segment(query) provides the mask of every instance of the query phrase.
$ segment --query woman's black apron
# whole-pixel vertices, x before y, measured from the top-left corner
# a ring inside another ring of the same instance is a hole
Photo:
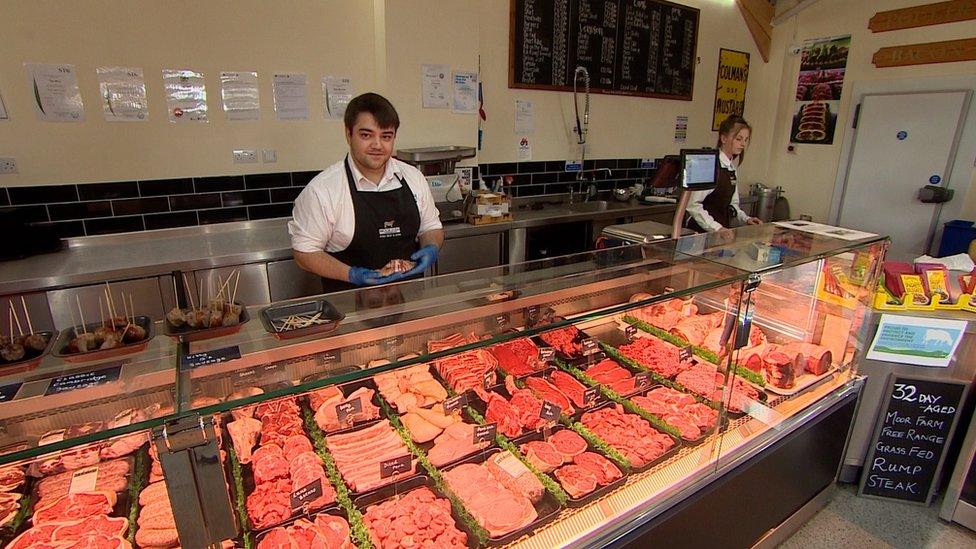
[[[417,238],[420,226],[420,215],[418,206],[405,180],[397,174],[401,186],[397,189],[380,192],[360,192],[356,186],[347,155],[344,162],[345,172],[354,210],[355,220],[353,237],[346,249],[330,254],[346,265],[378,270],[394,259],[408,259],[418,249]],[[327,293],[351,289],[357,287],[347,282],[322,278],[323,292]]]
[[[732,195],[737,192],[735,171],[719,165],[716,189],[712,190],[702,202],[705,211],[717,222],[726,228],[731,228],[731,221],[736,218],[736,213],[731,203]],[[694,219],[689,217],[688,227],[698,232],[703,233],[708,231],[700,226]]]

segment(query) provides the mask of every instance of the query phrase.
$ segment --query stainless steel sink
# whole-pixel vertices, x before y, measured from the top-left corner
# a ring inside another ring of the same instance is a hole
[[[609,202],[602,200],[595,200],[597,201],[582,202],[578,202],[570,204],[565,204],[564,207],[569,210],[579,212],[594,212],[605,211],[611,208],[611,204]]]

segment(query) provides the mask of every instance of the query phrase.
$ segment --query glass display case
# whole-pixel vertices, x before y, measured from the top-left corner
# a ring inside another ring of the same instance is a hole
[[[250,308],[233,329],[188,331],[178,337],[161,321],[145,350],[92,361],[47,357],[33,370],[1,374],[0,386],[15,388],[1,405],[0,542],[17,548],[59,539],[96,538],[107,547],[200,547],[221,543],[256,548],[299,538],[343,546],[408,546],[435,539],[448,545],[587,546],[632,540],[728,473],[774,450],[782,441],[856,393],[861,327],[887,243],[882,238],[852,242],[763,226],[447,275]]]

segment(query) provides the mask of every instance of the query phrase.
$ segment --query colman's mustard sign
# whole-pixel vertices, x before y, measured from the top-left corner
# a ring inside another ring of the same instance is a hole
[[[720,49],[719,61],[712,127],[712,131],[718,131],[719,127],[724,120],[733,114],[742,116],[744,109],[744,103],[749,71],[749,53],[724,49]]]

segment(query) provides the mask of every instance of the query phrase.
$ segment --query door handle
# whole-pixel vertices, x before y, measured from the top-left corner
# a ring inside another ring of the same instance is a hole
[[[943,187],[935,185],[927,185],[919,190],[918,197],[919,200],[924,203],[944,203],[949,201],[953,198],[954,192],[952,189],[947,189]]]

